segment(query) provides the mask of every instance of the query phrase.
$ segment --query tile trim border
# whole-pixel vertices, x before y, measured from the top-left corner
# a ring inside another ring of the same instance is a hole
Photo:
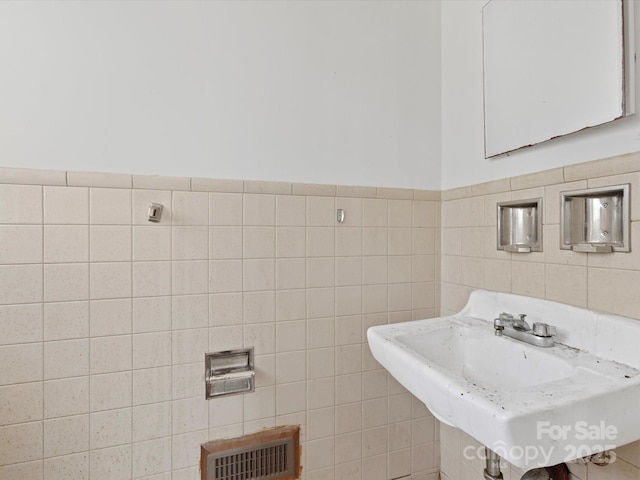
[[[203,178],[197,177],[178,177],[164,176],[54,170],[28,169],[5,167],[0,167],[0,184],[11,184],[57,186],[160,190],[229,193],[241,193],[316,196],[394,199],[402,199],[422,201],[440,201],[441,192],[436,190],[428,190],[323,184],[295,183],[272,181]]]

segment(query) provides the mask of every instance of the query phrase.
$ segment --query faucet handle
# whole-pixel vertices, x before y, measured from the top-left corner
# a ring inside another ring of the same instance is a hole
[[[557,332],[556,327],[542,322],[537,322],[533,324],[533,334],[540,337],[547,337],[556,336]]]

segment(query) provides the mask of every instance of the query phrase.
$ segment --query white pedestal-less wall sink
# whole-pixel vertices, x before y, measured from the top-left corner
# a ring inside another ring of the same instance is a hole
[[[461,312],[453,316],[373,327],[368,330],[369,344],[374,357],[406,388],[424,403],[439,420],[462,430],[516,466],[526,470],[570,461],[640,439],[640,321],[611,315],[600,314],[562,304],[527,297],[478,290],[472,293],[468,303]],[[547,323],[556,327],[555,344],[547,349],[505,336],[495,336],[494,320],[502,312],[527,315],[527,321]]]

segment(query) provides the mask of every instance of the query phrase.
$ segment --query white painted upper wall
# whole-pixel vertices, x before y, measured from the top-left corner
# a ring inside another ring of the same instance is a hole
[[[0,166],[267,180],[440,189],[440,52],[440,2],[353,1],[243,2],[116,1],[112,2],[0,2]]]
[[[636,151],[640,151],[640,113],[633,116],[556,139],[490,159],[484,159],[483,77],[482,26],[482,9],[487,0],[474,0],[460,1],[444,0],[442,4],[442,169],[442,188],[447,189],[494,180]],[[636,103],[640,98],[640,73],[636,63]],[[635,28],[636,51],[640,53],[640,31]],[[635,1],[636,27],[640,10],[640,2]],[[637,104],[636,113],[640,111]]]

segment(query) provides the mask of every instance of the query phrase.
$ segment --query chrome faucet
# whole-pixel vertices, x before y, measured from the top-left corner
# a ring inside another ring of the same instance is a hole
[[[511,314],[503,312],[494,321],[495,336],[505,336],[537,346],[546,348],[554,345],[553,336],[557,335],[556,327],[542,322],[535,322],[532,329],[525,320],[526,314],[520,314],[518,319]]]

